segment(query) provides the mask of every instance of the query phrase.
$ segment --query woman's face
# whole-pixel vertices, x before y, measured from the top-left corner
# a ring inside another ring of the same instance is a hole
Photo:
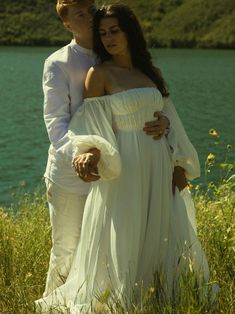
[[[126,34],[121,30],[119,26],[118,19],[114,17],[107,17],[105,18],[104,18],[100,21],[99,30],[100,37],[106,51],[111,55],[124,55],[128,53],[129,51],[128,46],[128,42]]]

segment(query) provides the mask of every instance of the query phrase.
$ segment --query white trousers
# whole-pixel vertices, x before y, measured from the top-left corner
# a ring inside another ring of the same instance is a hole
[[[52,228],[52,246],[45,290],[43,296],[45,297],[55,289],[64,283],[69,273],[72,261],[73,255],[78,244],[80,236],[84,207],[87,195],[81,195],[78,193],[69,193],[54,183],[46,179],[47,197],[49,208],[50,220]]]

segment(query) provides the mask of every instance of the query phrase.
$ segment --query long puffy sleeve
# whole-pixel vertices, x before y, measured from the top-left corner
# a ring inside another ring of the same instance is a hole
[[[107,96],[100,97],[88,98],[84,100],[83,104],[75,114],[70,122],[68,135],[69,135],[73,148],[73,157],[79,154],[86,152],[91,148],[95,147],[100,150],[101,154],[100,160],[98,164],[98,169],[101,180],[112,180],[119,176],[121,169],[121,161],[118,149],[116,138],[112,128],[112,115],[109,100]]]
[[[200,176],[200,165],[197,152],[192,144],[189,139],[187,135],[180,119],[177,113],[174,105],[169,97],[163,99],[164,103],[163,112],[168,118],[170,122],[170,129],[167,137],[170,146],[172,150],[172,155],[173,161],[175,166],[180,166],[185,169],[185,173],[186,177],[190,180]]]
[[[55,150],[59,150],[65,144],[70,141],[67,134],[69,122],[71,118],[70,107],[69,90],[67,73],[62,69],[58,62],[54,62],[49,59],[46,60],[44,65],[43,80],[44,104],[44,119],[48,133],[49,139]]]

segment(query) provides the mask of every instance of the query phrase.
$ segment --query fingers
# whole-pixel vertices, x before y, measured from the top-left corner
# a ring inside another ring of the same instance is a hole
[[[96,166],[91,165],[93,164],[88,164],[88,167],[84,169],[83,167],[83,171],[79,172],[78,174],[81,179],[85,182],[91,182],[96,181],[100,179],[100,177],[98,173],[98,167]]]
[[[83,162],[80,163],[79,173],[83,176],[85,176],[89,174],[90,172],[90,168],[92,167],[91,163],[92,163],[91,159],[87,156],[86,156]]]
[[[94,167],[92,166],[88,163],[78,163],[76,167],[75,166],[75,171],[76,171],[80,178],[88,178],[88,180],[91,175],[93,176],[97,176],[98,174],[98,170],[94,170]]]
[[[154,140],[158,140],[162,138],[164,135],[164,130],[158,126],[156,126],[154,127],[144,128],[144,133],[145,131],[146,135],[148,135],[152,136]]]
[[[169,120],[165,115],[164,116],[162,112],[155,112],[154,115],[154,117],[158,118],[156,120],[148,121],[145,123],[145,125],[144,129],[147,129],[151,127],[159,127],[164,130],[168,127],[169,127]]]
[[[159,133],[163,133],[164,130],[160,127],[157,125],[153,127],[144,128],[145,133],[149,135],[158,135]]]
[[[163,116],[163,113],[158,111],[156,112],[154,112],[154,117],[159,118]]]
[[[154,115],[157,119],[153,121],[149,121],[145,123],[145,127],[143,129],[147,136],[148,135],[152,136],[154,140],[158,140],[162,138],[164,136],[166,128],[168,127],[169,122],[167,118],[166,119],[162,112],[155,112]]]
[[[156,140],[160,140],[163,136],[165,134],[161,134],[153,136],[153,139]]]
[[[72,165],[77,173],[79,175],[83,177],[87,172],[88,168],[88,167],[84,161],[85,160],[81,158],[77,158],[73,160],[73,164]]]
[[[147,130],[154,129],[158,129],[165,130],[165,123],[162,123],[162,120],[153,120],[155,121],[151,121],[145,122],[144,131]]]
[[[160,125],[159,121],[157,120],[152,120],[154,121],[149,121],[145,122],[145,127],[144,128],[154,127]]]
[[[72,166],[75,170],[78,176],[85,182],[89,182],[96,181],[100,179],[100,177],[98,173],[98,169],[97,165],[98,159],[93,159],[91,154],[84,153],[84,154],[79,155],[74,158],[72,164]]]
[[[79,177],[80,177],[82,181],[87,182],[92,182],[97,181],[101,178],[100,177],[99,175],[91,174],[87,174],[83,176],[79,175]]]
[[[96,167],[84,167],[84,164],[82,163],[77,163],[74,167],[77,174],[84,182],[89,182],[96,181],[100,179],[100,177],[98,173],[98,168]]]
[[[144,132],[148,135],[158,135],[160,132],[161,134],[164,133],[165,129],[160,125],[159,124],[155,124],[151,126],[145,126],[143,129]]]

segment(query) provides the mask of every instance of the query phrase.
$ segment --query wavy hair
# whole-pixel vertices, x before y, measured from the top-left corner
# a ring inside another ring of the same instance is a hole
[[[94,17],[93,30],[93,47],[94,51],[99,57],[102,62],[109,60],[112,56],[107,52],[102,43],[99,31],[100,23],[103,18],[112,17],[117,18],[120,29],[127,35],[127,38],[131,56],[133,66],[137,68],[150,78],[154,83],[161,93],[163,97],[167,97],[169,94],[165,82],[159,69],[154,67],[153,65],[151,56],[147,48],[147,44],[143,34],[143,32],[136,16],[133,12],[127,5],[120,4],[103,5],[96,13]]]

